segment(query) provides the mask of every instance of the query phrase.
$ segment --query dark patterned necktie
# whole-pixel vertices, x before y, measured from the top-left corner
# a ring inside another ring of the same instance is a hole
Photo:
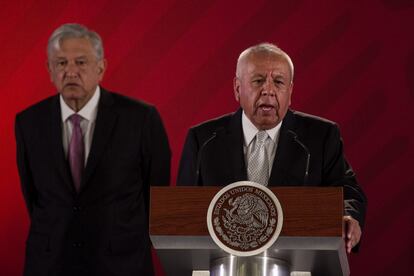
[[[84,145],[82,131],[80,125],[82,118],[79,114],[72,114],[69,118],[72,124],[72,134],[68,150],[68,158],[70,166],[73,181],[76,191],[79,192],[80,188],[82,173],[84,166]]]

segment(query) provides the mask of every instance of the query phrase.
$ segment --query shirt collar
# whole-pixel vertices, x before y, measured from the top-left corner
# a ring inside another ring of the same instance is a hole
[[[82,118],[87,120],[91,122],[92,121],[96,120],[97,110],[98,104],[100,96],[100,88],[98,85],[93,96],[81,110],[77,112]],[[63,99],[62,95],[60,95],[60,99],[61,113],[62,121],[65,122],[72,114],[77,113],[69,107],[65,102]]]
[[[242,118],[242,125],[244,137],[244,141],[246,146],[250,146],[249,145],[252,141],[256,135],[259,130],[258,130],[246,115],[243,109]],[[271,129],[266,130],[267,133],[274,143],[277,141],[278,135],[280,131],[281,126],[281,122],[279,122],[279,124],[273,128]]]

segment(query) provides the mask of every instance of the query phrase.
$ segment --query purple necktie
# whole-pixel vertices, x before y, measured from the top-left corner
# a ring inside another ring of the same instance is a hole
[[[79,192],[81,181],[81,177],[84,166],[84,145],[82,131],[80,127],[80,122],[83,118],[77,114],[72,114],[69,118],[72,124],[72,134],[68,150],[68,158],[70,166],[73,181],[76,191]]]

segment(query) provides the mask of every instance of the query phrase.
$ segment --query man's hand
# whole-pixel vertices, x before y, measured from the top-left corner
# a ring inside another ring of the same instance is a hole
[[[346,248],[348,254],[351,253],[351,249],[356,245],[359,243],[361,236],[361,229],[358,221],[353,218],[350,216],[345,216],[343,217],[344,225],[344,229],[343,231],[345,240]]]

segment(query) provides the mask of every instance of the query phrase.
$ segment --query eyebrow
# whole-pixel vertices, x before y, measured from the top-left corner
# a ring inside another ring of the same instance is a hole
[[[87,59],[88,57],[84,55],[81,56],[73,58],[76,60],[77,59]],[[55,59],[62,59],[60,60],[64,59],[65,59],[65,60],[69,58],[61,56],[56,56],[58,57],[55,57]]]
[[[256,73],[250,77],[252,78],[256,78],[258,77],[265,78],[268,76],[265,74]],[[276,73],[274,76],[273,73],[271,77],[274,78],[285,78],[288,76],[284,76],[286,75],[280,73]]]
[[[261,77],[262,78],[266,76],[264,75],[259,73],[255,73],[255,74],[251,76],[252,78]]]

